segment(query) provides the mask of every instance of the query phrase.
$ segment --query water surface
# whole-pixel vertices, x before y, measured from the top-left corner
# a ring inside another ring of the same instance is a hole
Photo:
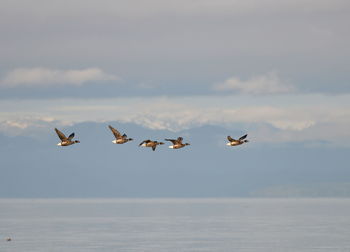
[[[147,251],[151,252],[176,251],[242,251],[246,252],[269,251],[350,251],[350,199],[0,199],[0,251],[9,252],[15,251],[38,252],[117,251]],[[7,236],[13,237],[11,242],[4,241]]]

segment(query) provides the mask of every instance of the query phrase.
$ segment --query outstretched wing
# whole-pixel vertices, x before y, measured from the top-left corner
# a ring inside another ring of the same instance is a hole
[[[111,126],[109,124],[108,128],[109,127],[115,137],[116,138],[120,138],[121,136],[120,132]]]
[[[174,144],[178,143],[177,142],[177,140],[173,139],[164,139],[164,140],[172,142]]]
[[[247,134],[239,138],[239,140],[244,140],[247,136]]]
[[[177,141],[179,144],[183,144],[182,143],[183,138],[182,137],[178,137]]]
[[[235,141],[237,141],[230,136],[227,136],[227,138],[230,142]]]
[[[143,143],[147,143],[151,141],[149,140],[146,140],[142,141],[139,145],[140,147]]]
[[[152,146],[152,150],[155,151],[157,145],[153,145],[155,146]]]
[[[68,140],[72,140],[75,134],[73,133],[69,135]]]
[[[61,140],[62,141],[67,140],[66,136],[60,131],[56,128],[55,129],[55,130],[58,136]]]

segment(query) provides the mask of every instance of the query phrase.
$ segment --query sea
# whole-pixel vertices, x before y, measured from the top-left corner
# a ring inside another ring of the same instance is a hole
[[[102,252],[119,251],[138,252],[225,251],[259,252],[318,251],[350,251],[350,198],[312,198],[293,199],[241,198],[170,198],[140,199],[0,199],[0,252]],[[12,241],[6,241],[6,237],[11,237]]]

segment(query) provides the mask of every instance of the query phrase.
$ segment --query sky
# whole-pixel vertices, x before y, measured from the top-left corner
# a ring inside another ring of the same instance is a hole
[[[348,1],[313,1],[303,0],[295,1],[259,0],[241,1],[158,1],[49,1],[34,0],[24,1],[2,0],[0,31],[0,129],[5,135],[15,131],[20,134],[37,121],[56,121],[64,125],[88,120],[95,121],[113,120],[143,124],[149,127],[176,130],[209,123],[228,126],[241,123],[253,128],[259,139],[266,141],[321,140],[340,145],[348,145],[350,135],[347,130],[350,124],[349,91],[350,35],[347,31],[350,17],[350,5]],[[284,131],[281,135],[264,137],[258,126],[266,123]]]
[[[249,134],[252,141],[270,146],[284,144],[301,144],[305,146],[350,149],[350,143],[350,48],[350,35],[348,28],[350,21],[350,2],[346,0],[217,0],[186,1],[142,0],[121,1],[109,0],[26,0],[0,0],[0,134],[8,137],[29,136],[38,139],[56,127],[63,129],[85,122],[99,123],[114,122],[135,124],[153,130],[167,130],[174,133],[206,125],[217,126],[227,129],[228,135],[235,130]]]

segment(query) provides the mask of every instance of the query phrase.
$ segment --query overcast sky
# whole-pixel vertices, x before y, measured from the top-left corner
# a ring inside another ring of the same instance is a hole
[[[28,128],[44,124],[52,127],[51,123],[61,126],[87,121],[111,121],[132,122],[156,129],[169,129],[174,131],[207,124],[222,125],[228,128],[240,127],[251,131],[259,141],[268,142],[311,141],[325,141],[338,145],[349,145],[350,135],[350,53],[349,44],[350,2],[346,0],[262,0],[175,1],[153,0],[144,1],[86,0],[51,0],[0,0],[0,132],[7,135],[24,134]],[[266,129],[266,124],[277,130]]]

